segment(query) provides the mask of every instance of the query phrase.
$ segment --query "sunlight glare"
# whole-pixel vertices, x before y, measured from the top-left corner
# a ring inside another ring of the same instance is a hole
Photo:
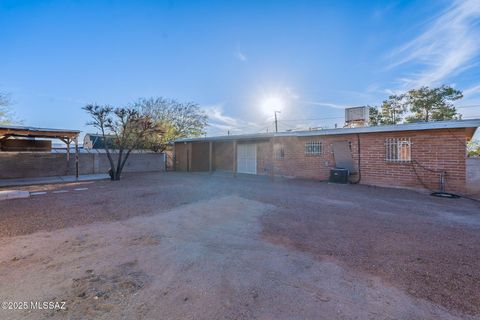
[[[270,96],[266,98],[265,98],[261,106],[263,112],[267,115],[271,115],[276,111],[281,111],[284,107],[284,102],[282,98],[278,96]]]

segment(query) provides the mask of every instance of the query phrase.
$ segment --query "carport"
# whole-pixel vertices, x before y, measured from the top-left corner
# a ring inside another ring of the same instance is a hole
[[[273,144],[270,135],[260,138],[257,136],[253,139],[247,136],[240,139],[234,136],[222,137],[218,139],[214,139],[190,141],[184,141],[176,144],[175,148],[176,158],[176,169],[182,171],[200,171],[207,172],[219,171],[232,172],[234,175],[238,173],[249,174],[257,174],[261,171],[265,171],[264,166],[268,164],[267,158],[271,158],[273,151]]]
[[[77,179],[79,174],[78,158],[78,138],[80,131],[74,130],[57,129],[43,128],[32,127],[18,126],[14,126],[0,125],[0,145],[1,142],[10,138],[36,138],[59,139],[67,145],[66,156],[67,166],[70,162],[70,147],[71,143],[74,143],[75,149],[75,153],[74,157],[75,161],[75,169]]]

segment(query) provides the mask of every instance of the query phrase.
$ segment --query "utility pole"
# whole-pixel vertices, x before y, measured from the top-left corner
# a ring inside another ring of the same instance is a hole
[[[275,132],[278,132],[278,126],[277,117],[277,113],[282,113],[279,111],[274,111],[275,121]]]

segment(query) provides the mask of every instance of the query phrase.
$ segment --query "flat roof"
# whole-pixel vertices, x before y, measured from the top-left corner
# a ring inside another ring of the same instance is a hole
[[[189,138],[175,140],[176,143],[183,142],[219,141],[232,140],[246,140],[265,139],[273,137],[304,137],[311,136],[336,135],[366,133],[394,132],[403,131],[433,130],[438,129],[472,128],[476,128],[480,127],[480,119],[469,119],[465,120],[457,120],[409,123],[393,125],[387,125],[364,127],[327,129],[303,131],[293,131],[273,133],[264,133],[237,135],[235,135]]]
[[[76,130],[61,129],[43,128],[36,127],[18,126],[4,125],[0,125],[0,137],[18,136],[23,137],[31,137],[54,138],[74,138],[79,135],[80,131]]]

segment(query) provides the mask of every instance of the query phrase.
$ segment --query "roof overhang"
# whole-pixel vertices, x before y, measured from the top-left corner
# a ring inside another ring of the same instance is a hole
[[[266,139],[274,137],[299,137],[318,136],[337,135],[354,134],[385,133],[390,132],[413,131],[448,129],[471,128],[470,132],[473,134],[478,127],[480,127],[480,119],[469,119],[467,120],[437,121],[435,122],[421,122],[391,125],[364,127],[350,128],[344,128],[317,130],[305,131],[297,131],[273,133],[266,133],[239,135],[220,136],[196,138],[189,138],[176,140],[175,143],[190,142],[222,141],[235,140],[239,141],[244,140],[255,140]]]
[[[54,138],[64,140],[71,140],[77,137],[80,133],[80,131],[76,130],[55,129],[45,128],[30,127],[20,126],[14,126],[0,125],[0,139],[4,139],[10,137],[18,137],[41,138]]]

